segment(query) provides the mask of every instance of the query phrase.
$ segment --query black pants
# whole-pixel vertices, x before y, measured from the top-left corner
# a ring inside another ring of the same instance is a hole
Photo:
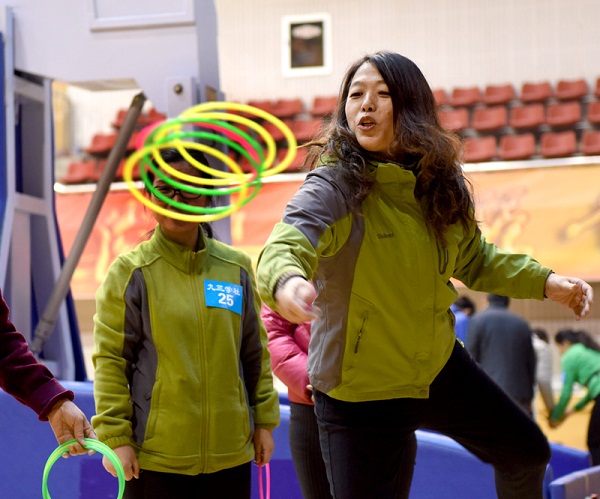
[[[289,437],[290,449],[295,470],[304,499],[332,499],[326,473],[325,464],[321,453],[317,423],[313,406],[309,405],[290,402],[290,412]]]
[[[592,459],[592,465],[596,466],[600,465],[600,395],[595,398],[595,403],[592,409],[588,428],[587,443]]]
[[[166,473],[142,470],[138,479],[133,479],[125,484],[124,499],[221,499],[225,498],[236,499],[249,499],[251,495],[251,464],[247,463],[236,467],[208,474],[201,474],[193,476],[171,473]]]
[[[487,376],[461,345],[457,343],[449,360],[431,385],[429,399],[412,399],[408,398],[354,403],[336,400],[318,391],[314,392],[321,444],[329,478],[336,499],[389,499],[397,497],[399,484],[397,474],[403,455],[402,451],[412,431],[420,428],[434,430],[453,438],[482,460],[494,466],[496,488],[499,499],[541,499],[546,466],[550,459],[550,449],[546,438],[534,421],[518,406]]]
[[[317,421],[313,406],[290,402],[289,442],[294,466],[304,499],[331,499],[332,496],[320,445]],[[408,497],[414,469],[417,448],[416,437],[413,432],[408,438],[407,445],[403,447],[403,453],[398,472],[399,483],[397,499],[402,499]]]

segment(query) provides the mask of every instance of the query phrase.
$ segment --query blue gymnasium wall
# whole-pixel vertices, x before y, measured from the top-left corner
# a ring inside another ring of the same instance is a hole
[[[35,413],[4,392],[0,390],[0,499],[32,499],[42,497],[42,481],[44,469],[47,459],[58,445],[49,424],[39,422]],[[108,474],[102,466],[100,453],[92,456],[78,456],[58,460],[52,468],[48,480],[48,489],[52,499],[113,499],[117,497],[118,487],[117,479]],[[282,425],[275,430],[276,452],[270,467],[270,490],[272,499],[302,499],[292,462],[288,442],[287,430],[289,419],[289,406],[281,406]],[[89,419],[95,412],[92,382],[62,382],[65,387],[74,391],[76,395],[75,401]],[[259,499],[258,468],[253,466],[253,474],[252,499]]]
[[[39,422],[34,412],[0,390],[0,498],[5,499],[32,499],[41,497],[41,485],[46,460],[58,445],[48,424]],[[445,497],[496,499],[492,466],[484,464],[451,439],[434,433],[417,431],[418,449],[415,470],[411,492],[411,499],[423,499]],[[52,499],[116,499],[118,488],[117,480],[105,472],[101,464],[101,456],[97,454],[93,456],[81,456],[59,459],[50,472],[48,486]],[[271,477],[270,490],[272,499],[302,499],[292,463],[288,440],[289,406],[281,404],[281,424],[274,432],[276,446],[271,465]],[[546,497],[550,498],[548,487],[550,481],[572,472],[590,467],[589,453],[552,443],[552,458],[546,480]],[[62,382],[65,386],[76,393],[75,401],[89,419],[94,414],[93,387],[92,382]],[[252,499],[259,499],[258,469],[253,467]],[[287,402],[283,396],[281,402]]]

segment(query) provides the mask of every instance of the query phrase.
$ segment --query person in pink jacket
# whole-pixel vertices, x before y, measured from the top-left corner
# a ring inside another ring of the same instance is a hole
[[[285,319],[266,305],[262,305],[261,317],[267,331],[269,340],[268,344],[271,356],[272,370],[279,380],[287,386],[290,405],[289,440],[292,459],[303,497],[307,499],[332,499],[320,446],[318,429],[312,396],[312,388],[307,371],[307,361],[311,330],[311,322],[295,324]],[[407,497],[413,474],[416,452],[416,438],[413,433],[411,441],[406,447],[405,454],[398,475],[398,497]]]

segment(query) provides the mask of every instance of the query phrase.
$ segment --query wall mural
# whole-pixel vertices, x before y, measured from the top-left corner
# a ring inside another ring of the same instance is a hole
[[[600,165],[587,165],[490,172],[472,172],[468,176],[474,186],[477,214],[481,228],[487,239],[510,251],[527,253],[563,274],[577,276],[590,281],[600,281]],[[106,200],[72,279],[71,288],[75,299],[92,299],[110,264],[118,254],[138,244],[155,223],[151,211],[144,207],[128,192],[111,192]],[[232,244],[245,250],[255,259],[275,224],[279,221],[287,202],[300,185],[301,181],[265,184],[256,199],[232,215]],[[69,251],[93,194],[56,194],[58,219],[66,255]]]

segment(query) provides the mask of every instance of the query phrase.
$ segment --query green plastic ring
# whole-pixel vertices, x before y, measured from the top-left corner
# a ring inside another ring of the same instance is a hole
[[[105,444],[97,440],[85,438],[86,448],[96,451],[107,457],[116,470],[119,484],[117,499],[122,499],[126,483],[124,470],[119,458],[113,450]],[[55,462],[68,450],[68,446],[78,441],[73,439],[62,444],[55,449],[49,457],[47,461],[44,469],[42,485],[42,493],[43,499],[51,499],[48,489],[48,477],[51,469]]]

